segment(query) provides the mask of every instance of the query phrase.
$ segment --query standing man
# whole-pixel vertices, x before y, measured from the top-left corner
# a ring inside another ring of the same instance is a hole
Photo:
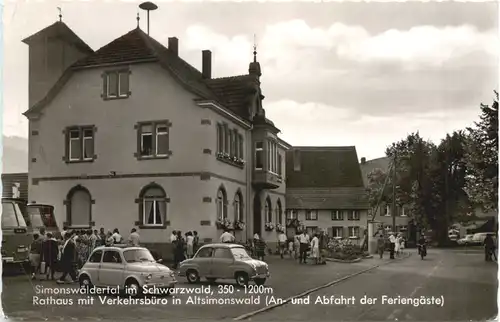
[[[131,232],[128,239],[128,245],[131,246],[138,247],[139,245],[140,235],[137,233],[137,229],[136,228],[132,228]]]
[[[224,233],[220,236],[220,242],[223,243],[233,243],[235,241],[235,237],[230,233],[228,229],[225,229]]]
[[[396,242],[396,238],[393,233],[392,232],[389,238],[390,244],[390,259],[394,259],[395,250]]]
[[[77,277],[75,269],[76,253],[76,246],[73,240],[72,232],[66,232],[65,237],[65,243],[62,250],[61,261],[63,273],[59,280],[56,282],[59,284],[64,284],[68,273],[72,279],[72,282],[77,282]]]
[[[383,256],[385,249],[385,240],[383,235],[381,234],[380,234],[378,239],[377,240],[377,251],[381,260],[383,257]]]
[[[278,238],[278,244],[280,255],[282,259],[284,258],[284,254],[287,244],[287,237],[286,235],[283,231],[279,233]]]
[[[328,236],[323,229],[320,231],[319,240],[319,254],[320,256],[319,263],[325,265],[326,263],[325,257],[326,258],[327,257],[328,245]]]
[[[491,234],[487,234],[483,244],[484,244],[485,257],[485,261],[492,261],[492,255],[494,255],[496,260],[496,256],[494,252],[495,250],[495,248],[494,241]]]
[[[299,262],[302,263],[306,264],[307,256],[307,252],[309,247],[309,243],[310,243],[309,237],[305,231],[302,231],[302,232],[299,236],[300,247]]]

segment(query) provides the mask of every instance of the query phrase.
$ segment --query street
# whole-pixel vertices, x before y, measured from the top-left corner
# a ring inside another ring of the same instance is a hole
[[[77,288],[77,284],[59,286],[50,281],[32,281],[24,275],[3,278],[2,305],[6,316],[28,320],[39,320],[43,318],[50,320],[91,320],[114,319],[127,320],[141,318],[160,318],[164,320],[247,318],[251,320],[384,320],[486,320],[497,315],[496,299],[497,295],[497,263],[485,263],[481,250],[448,250],[430,249],[428,257],[422,262],[414,250],[409,250],[414,254],[408,258],[389,263],[388,259],[368,259],[352,264],[330,262],[323,266],[301,265],[292,260],[273,257],[268,260],[272,275],[265,287],[260,289],[259,294],[247,294],[242,290],[226,293],[225,283],[213,285],[202,283],[214,290],[214,294],[206,298],[237,299],[253,297],[253,304],[241,304],[217,303],[209,305],[196,304],[185,304],[192,294],[177,294],[166,298],[170,304],[139,305],[109,305],[100,303],[99,296],[94,295],[94,303],[88,306],[76,304],[81,295],[51,295],[55,298],[73,299],[72,305],[33,305],[33,296],[48,297],[35,293],[43,288]],[[250,316],[242,316],[266,307],[266,299],[273,298],[280,301],[356,273],[360,274],[309,294],[311,304],[287,304]],[[414,298],[424,296],[444,299],[444,305],[415,307],[408,305],[392,305],[379,303],[384,295],[391,297],[401,296]],[[317,298],[329,299],[333,296],[346,298],[354,297],[357,302],[340,304],[314,304]],[[360,305],[359,301],[365,295],[379,300],[373,305]],[[187,284],[184,279],[180,279],[179,288],[196,289],[201,287]],[[173,298],[180,299],[182,304],[171,304]],[[107,295],[106,300],[117,299],[114,295]],[[205,294],[197,297],[205,300]]]

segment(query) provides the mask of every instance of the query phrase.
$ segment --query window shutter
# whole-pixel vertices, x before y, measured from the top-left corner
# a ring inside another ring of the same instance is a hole
[[[103,86],[102,89],[101,98],[106,99],[107,95],[107,75],[108,74],[104,73],[100,76],[102,77],[102,82]]]

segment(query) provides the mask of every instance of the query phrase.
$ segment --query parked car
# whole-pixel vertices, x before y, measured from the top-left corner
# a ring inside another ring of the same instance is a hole
[[[457,241],[459,245],[472,245],[474,244],[473,237],[475,235],[471,234],[468,234],[470,235],[467,235],[463,238],[462,238]]]
[[[218,279],[234,279],[239,286],[244,286],[248,285],[249,281],[253,281],[258,285],[263,285],[270,274],[268,266],[265,262],[253,259],[248,254],[243,245],[233,244],[207,244],[200,248],[192,259],[188,259],[179,264],[179,276],[185,276],[189,283],[198,283],[201,278],[206,278],[209,282],[214,282]]]
[[[486,232],[482,233],[477,233],[473,235],[473,242],[476,244],[480,244],[482,245],[485,239],[488,234],[495,235],[495,233],[491,232]]]
[[[152,288],[158,290],[166,290],[160,294],[166,295],[177,283],[174,272],[167,267],[157,262],[147,248],[139,247],[133,247],[103,246],[95,249],[80,271],[78,279],[81,287],[89,288],[94,287],[118,286],[122,290],[128,289],[133,291],[138,295],[148,288]]]

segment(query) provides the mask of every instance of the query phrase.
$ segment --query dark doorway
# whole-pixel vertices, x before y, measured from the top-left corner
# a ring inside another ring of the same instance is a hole
[[[262,218],[261,219],[262,214],[261,210],[260,193],[256,193],[254,198],[253,207],[253,228],[254,234],[256,233],[261,234]]]

